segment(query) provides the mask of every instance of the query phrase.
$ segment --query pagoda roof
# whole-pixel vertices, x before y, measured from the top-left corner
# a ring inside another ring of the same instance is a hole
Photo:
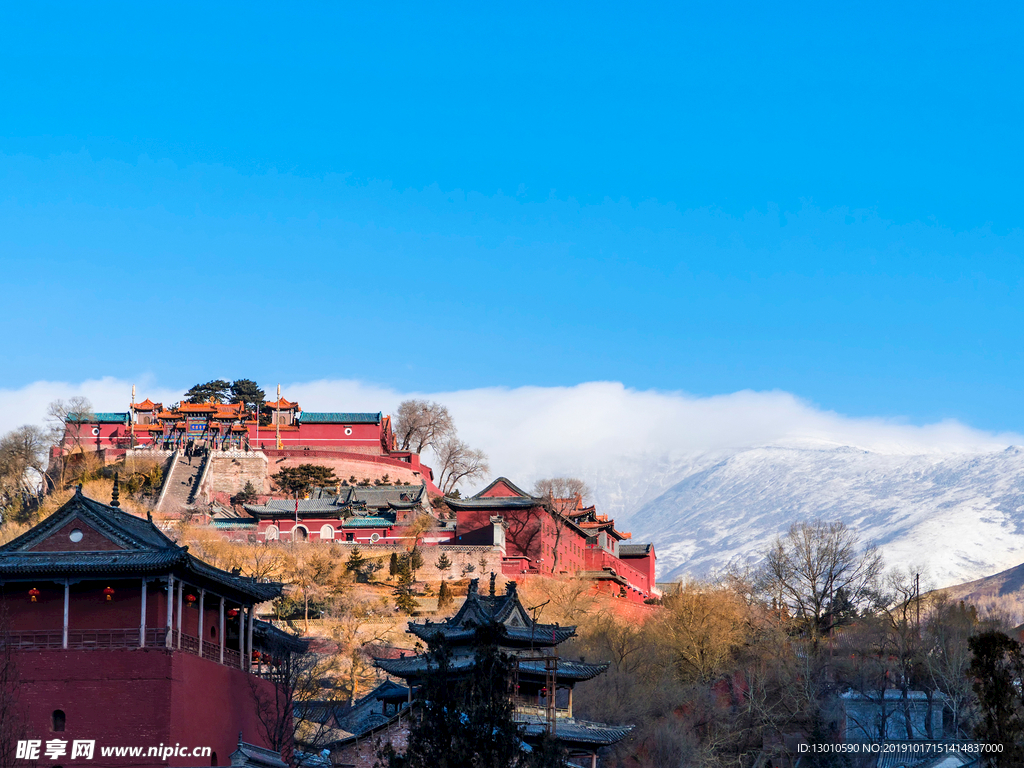
[[[273,401],[266,401],[263,403],[263,407],[273,410],[301,410],[297,402],[290,402],[282,396],[279,400]]]
[[[132,404],[132,408],[137,411],[149,411],[161,409],[162,405],[155,403],[148,398],[141,402]]]
[[[551,647],[575,636],[577,627],[535,623],[519,600],[514,580],[508,582],[506,594],[499,595],[481,595],[478,590],[478,579],[470,581],[468,596],[456,615],[442,622],[435,623],[428,620],[422,623],[410,623],[407,631],[428,642],[436,633],[455,644],[468,643],[475,638],[477,628],[497,623],[503,625],[504,632],[503,643],[513,646]]]
[[[608,746],[625,738],[633,729],[633,725],[617,726],[570,718],[558,718],[555,722],[555,731],[554,736],[559,742],[584,746]],[[547,719],[525,715],[520,722],[525,739],[538,738],[547,733]]]
[[[0,548],[0,579],[51,578],[66,578],[74,576],[142,576],[174,573],[184,578],[207,583],[230,598],[262,602],[281,595],[281,584],[261,583],[220,570],[189,554],[187,547],[179,546],[149,521],[84,496],[79,488],[72,498],[46,519]],[[91,530],[90,542],[102,541],[102,545],[92,544],[90,550],[72,541],[61,532],[73,523]]]
[[[333,423],[337,424],[356,423],[377,424],[382,421],[382,412],[371,413],[367,412],[302,412],[297,418],[302,423]]]
[[[191,413],[211,413],[217,411],[219,403],[206,402],[204,403],[182,403],[174,410],[178,412]]]
[[[435,663],[430,661],[426,654],[418,655],[395,659],[375,659],[375,665],[389,674],[403,678],[419,678],[424,676]],[[610,664],[589,664],[568,660],[559,660],[557,667],[557,677],[559,681],[568,681],[579,682],[589,680],[606,671]],[[548,675],[544,661],[524,657],[518,659],[520,676],[527,675],[543,680]],[[475,661],[472,657],[464,656],[451,659],[450,666],[453,671],[461,671],[472,668]]]

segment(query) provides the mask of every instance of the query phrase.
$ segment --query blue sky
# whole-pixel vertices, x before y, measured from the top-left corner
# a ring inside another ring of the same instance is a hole
[[[145,377],[173,389],[215,376],[255,378],[263,382],[356,379],[403,391],[445,391],[494,386],[567,386],[601,380],[705,396],[747,389],[788,391],[829,411],[929,423],[951,417],[986,430],[1023,431],[1021,329],[1024,325],[1024,209],[1019,5],[862,4],[845,10],[814,4],[515,5],[509,7],[307,4],[300,8],[248,3],[207,5],[11,5],[0,28],[0,253],[4,266],[0,388],[15,389],[37,381]]]

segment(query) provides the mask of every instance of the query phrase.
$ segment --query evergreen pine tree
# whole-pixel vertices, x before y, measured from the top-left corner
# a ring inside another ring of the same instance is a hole
[[[452,562],[444,552],[437,558],[436,567],[441,574],[443,580],[446,576],[447,572],[452,566]]]
[[[446,581],[442,581],[438,593],[438,609],[441,610],[453,604],[454,600],[451,589]]]
[[[392,552],[390,556],[389,567],[389,578],[393,578],[398,574],[399,570],[399,565],[398,556],[396,552]]]
[[[366,560],[357,546],[354,546],[346,563],[346,570],[351,571],[359,571],[365,566]]]
[[[414,579],[416,572],[424,565],[424,560],[418,546],[414,546],[408,555],[408,563]]]
[[[407,556],[399,559],[398,564],[397,582],[394,593],[395,603],[399,610],[407,614],[411,614],[417,608],[418,604],[413,595],[413,579]]]
[[[995,768],[1007,768],[1024,765],[1024,703],[1019,685],[1024,673],[1024,649],[1019,642],[999,631],[987,631],[969,639],[968,643],[973,656],[968,673],[973,677],[981,716],[975,728],[975,736],[980,742],[1001,745],[1003,751],[990,755],[991,765]]]

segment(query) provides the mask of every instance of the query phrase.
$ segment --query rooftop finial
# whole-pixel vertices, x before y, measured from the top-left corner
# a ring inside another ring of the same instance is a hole
[[[479,579],[475,578],[471,579],[468,588],[468,594],[477,594],[478,590]]]
[[[509,580],[506,584],[506,590],[508,595],[516,595],[517,582],[513,580]]]
[[[119,497],[119,479],[118,472],[114,472],[114,478],[110,506],[115,508],[120,506]]]
[[[489,594],[493,597],[496,593],[496,574],[493,570],[490,574]]]

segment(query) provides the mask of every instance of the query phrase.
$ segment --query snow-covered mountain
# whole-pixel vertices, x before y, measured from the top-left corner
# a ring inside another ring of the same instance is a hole
[[[732,561],[755,563],[761,550],[794,522],[813,519],[841,520],[860,534],[862,541],[878,543],[889,564],[919,567],[928,586],[939,587],[980,578],[1024,562],[1024,449],[1013,447],[990,453],[908,454],[895,449],[887,453],[825,443],[804,443],[698,454],[676,459],[641,457],[619,464],[614,472],[586,472],[600,510],[616,514],[620,529],[631,530],[635,541],[655,541],[659,558],[659,579],[671,580],[684,574],[703,575]]]

